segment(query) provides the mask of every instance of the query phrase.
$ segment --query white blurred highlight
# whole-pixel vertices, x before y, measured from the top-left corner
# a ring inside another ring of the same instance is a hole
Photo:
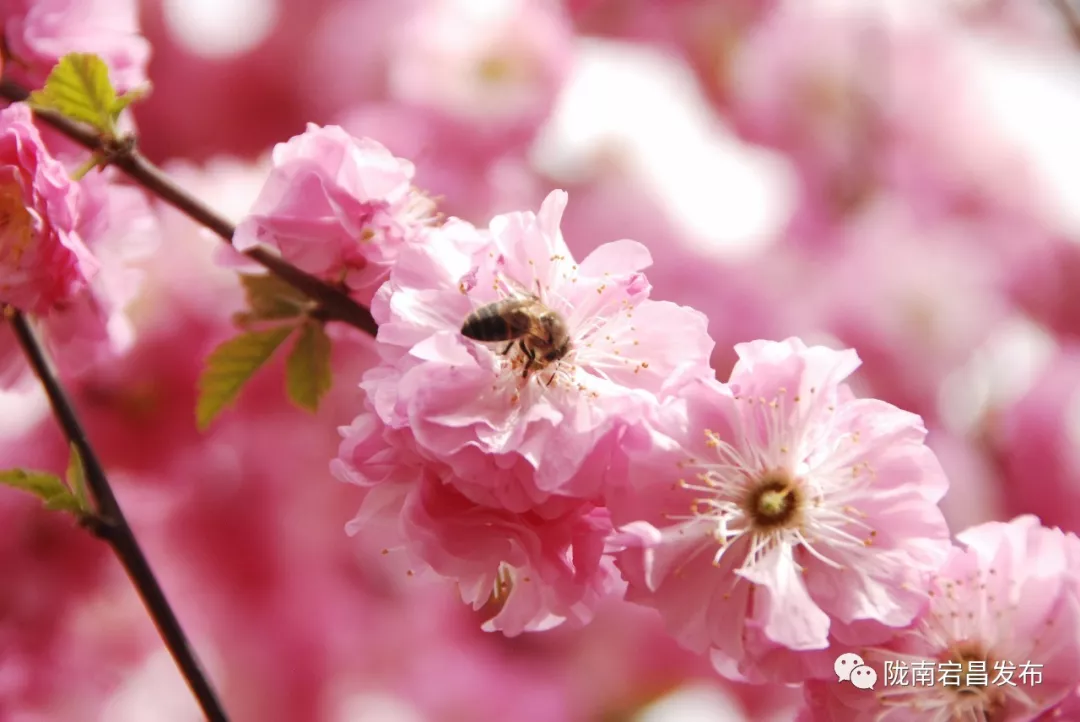
[[[198,722],[204,718],[171,657],[165,650],[152,655],[128,677],[124,685],[113,697],[101,718],[113,722],[146,722],[150,713],[154,722]]]
[[[617,149],[635,175],[647,184],[700,249],[726,256],[748,254],[769,243],[787,221],[794,205],[794,182],[787,164],[776,154],[743,144],[717,120],[685,64],[654,49],[622,43],[589,39],[580,41],[577,67],[531,153],[534,166],[558,180],[570,181],[586,177],[598,159],[596,150]]]
[[[352,696],[345,701],[334,718],[334,722],[427,722],[428,718],[423,715],[407,702],[398,698],[381,694],[372,693]]]
[[[51,413],[47,397],[35,378],[29,378],[17,388],[8,390],[0,390],[0,438],[10,438],[18,436],[34,426],[46,416]]]
[[[939,411],[945,424],[954,431],[962,433],[974,432],[987,413],[1010,405],[1021,398],[1031,387],[1036,378],[1050,362],[1056,350],[1056,343],[1046,331],[1023,316],[1018,315],[1003,323],[985,344],[974,352],[970,361],[943,381],[939,394]]]
[[[682,722],[742,722],[746,719],[734,698],[719,687],[699,685],[681,687],[657,700],[640,711],[632,718],[632,722],[671,722],[675,720]]]
[[[1065,56],[987,39],[969,44],[974,61],[973,66],[980,94],[993,111],[995,124],[1007,135],[1009,144],[1021,149],[1048,186],[1049,196],[1045,199],[1057,222],[1068,232],[1080,234],[1080,184],[1076,184],[1076,172],[1080,165],[1080,136],[1076,131],[1080,124],[1080,69],[1073,55]]]
[[[256,47],[267,37],[277,24],[279,13],[279,0],[162,0],[162,7],[170,33],[179,43],[192,52],[205,57],[226,58],[244,53]]]

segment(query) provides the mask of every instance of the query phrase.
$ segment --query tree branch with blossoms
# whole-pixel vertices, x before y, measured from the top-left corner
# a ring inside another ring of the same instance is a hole
[[[40,340],[25,315],[11,306],[6,306],[3,313],[5,321],[10,325],[32,369],[44,388],[53,412],[85,473],[85,482],[94,503],[93,508],[80,508],[78,516],[81,523],[110,545],[132,581],[159,632],[207,719],[213,722],[227,722],[225,711],[196,656],[180,623],[122,511],[102,466],[52,365]]]
[[[137,150],[134,138],[113,139],[103,138],[102,133],[53,110],[35,108],[35,117],[102,158],[103,162],[119,168],[146,190],[177,209],[230,244],[236,231],[234,224],[202,201],[185,191]],[[261,247],[245,249],[243,254],[319,304],[319,314],[327,321],[339,321],[374,336],[378,329],[368,309],[356,302],[340,289],[308,274]],[[14,102],[26,101],[30,96],[30,92],[10,79],[0,82],[0,96]]]

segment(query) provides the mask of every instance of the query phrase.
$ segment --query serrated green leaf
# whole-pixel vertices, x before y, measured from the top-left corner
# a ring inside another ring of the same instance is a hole
[[[317,410],[320,400],[332,386],[331,355],[331,341],[321,323],[310,321],[303,326],[300,336],[290,352],[286,362],[286,386],[289,399],[298,406],[313,412]]]
[[[94,152],[89,159],[76,169],[70,172],[70,176],[73,180],[77,181],[82,179],[91,171],[96,168],[103,169],[106,163],[104,155]]]
[[[149,83],[142,86],[130,90],[117,97],[110,108],[110,112],[114,121],[119,118],[122,112],[134,102],[138,102],[149,96],[151,88]]]
[[[219,345],[208,357],[207,364],[198,381],[199,392],[196,411],[197,428],[204,430],[219,413],[236,399],[244,385],[260,367],[264,365],[296,327],[289,325],[262,331],[246,332]]]
[[[71,53],[61,58],[48,77],[43,89],[32,93],[29,101],[33,107],[54,110],[72,119],[88,123],[104,134],[115,134],[114,110],[118,100],[108,75],[108,68],[104,61],[96,55],[87,53]]]
[[[266,275],[241,275],[241,280],[250,311],[233,317],[240,326],[260,320],[277,320],[301,317],[311,306],[311,301],[302,293],[276,276]]]
[[[90,512],[91,508],[87,494],[85,480],[85,471],[81,456],[73,443],[70,448],[69,462],[65,477],[69,489],[71,489],[80,510]]]
[[[18,489],[28,492],[42,499],[47,509],[58,511],[80,512],[79,502],[71,491],[57,475],[46,472],[28,470],[16,468],[8,470],[0,471],[0,483]]]

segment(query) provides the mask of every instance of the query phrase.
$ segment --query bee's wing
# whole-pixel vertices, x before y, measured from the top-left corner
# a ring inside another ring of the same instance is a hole
[[[531,290],[516,280],[499,271],[497,278],[503,289],[509,296],[533,300],[539,300],[539,287]]]

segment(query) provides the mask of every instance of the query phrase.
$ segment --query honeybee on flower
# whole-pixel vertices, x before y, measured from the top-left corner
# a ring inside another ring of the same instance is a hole
[[[640,416],[675,369],[712,377],[709,360],[713,345],[704,314],[685,307],[649,299],[650,287],[642,272],[653,260],[644,245],[627,239],[604,244],[579,263],[573,258],[559,229],[568,194],[554,190],[536,212],[515,212],[495,217],[485,230],[453,218],[432,232],[425,243],[404,247],[387,281],[373,298],[372,313],[380,325],[377,339],[383,363],[366,374],[362,383],[380,419],[391,428],[408,428],[424,454],[450,466],[475,500],[524,511],[554,494],[593,495],[607,473],[604,458],[619,427]]]
[[[465,337],[483,342],[508,342],[501,352],[505,357],[517,345],[524,359],[522,377],[528,379],[531,373],[543,370],[565,358],[572,349],[569,329],[561,314],[545,305],[538,295],[526,292],[485,305],[470,313],[463,322],[462,333]],[[550,386],[557,377],[553,371],[546,384]]]

